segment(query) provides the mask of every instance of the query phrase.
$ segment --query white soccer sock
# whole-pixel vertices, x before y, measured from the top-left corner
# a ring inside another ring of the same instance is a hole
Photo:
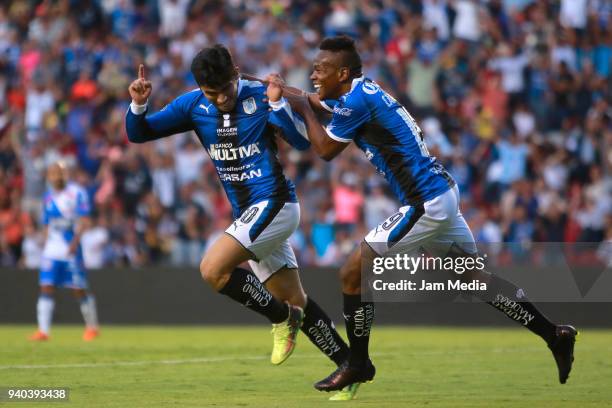
[[[37,306],[37,317],[39,329],[41,332],[48,335],[50,331],[50,329],[54,307],[54,301],[53,297],[46,295],[40,295],[38,299]]]
[[[86,327],[91,328],[98,329],[98,321],[96,304],[94,295],[89,294],[81,300],[80,307],[85,323]]]

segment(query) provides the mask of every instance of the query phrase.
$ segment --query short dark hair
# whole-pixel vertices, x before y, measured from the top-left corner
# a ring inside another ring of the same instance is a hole
[[[345,35],[330,37],[326,38],[320,43],[319,48],[320,50],[334,52],[342,52],[342,64],[349,68],[351,78],[362,76],[362,64],[360,56],[356,49],[355,42],[353,39]]]
[[[235,78],[235,65],[228,49],[220,43],[213,46],[202,49],[194,58],[191,65],[191,72],[199,86],[208,86],[212,88],[220,88],[228,84],[231,80]]]

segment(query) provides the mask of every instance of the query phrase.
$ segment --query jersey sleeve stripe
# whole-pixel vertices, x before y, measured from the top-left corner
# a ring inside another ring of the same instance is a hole
[[[304,139],[309,140],[306,127],[303,121],[298,117],[294,115],[291,106],[283,96],[279,101],[269,101],[269,105],[271,106],[274,111],[284,110],[289,117],[298,132]]]
[[[331,113],[333,113],[333,109],[322,100],[320,100],[320,104],[323,108]]]
[[[325,128],[327,135],[332,139],[339,142],[345,143],[349,143],[353,140],[339,137],[335,135],[327,128]]]

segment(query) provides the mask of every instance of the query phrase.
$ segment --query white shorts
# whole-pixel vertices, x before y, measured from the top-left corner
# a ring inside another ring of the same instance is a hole
[[[233,237],[246,249],[252,254],[253,259],[248,262],[259,281],[264,282],[276,272],[284,267],[291,268],[298,268],[297,261],[288,239],[297,228],[300,220],[300,211],[299,204],[288,202],[280,202],[272,200],[266,200],[253,205],[247,209],[224,231]]]
[[[380,256],[385,256],[413,252],[422,247],[435,256],[444,256],[454,243],[462,250],[470,254],[476,253],[476,247],[473,236],[459,209],[459,192],[456,185],[446,192],[437,197],[418,206],[405,206],[400,208],[398,212],[392,215],[367,234],[364,241]]]

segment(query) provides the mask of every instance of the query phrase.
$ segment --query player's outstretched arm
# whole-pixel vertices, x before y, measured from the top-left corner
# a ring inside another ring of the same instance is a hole
[[[308,100],[305,96],[300,97],[292,95],[288,100],[293,110],[295,111],[303,118],[309,140],[315,150],[320,157],[327,161],[331,160],[341,152],[349,143],[335,141],[329,137],[313,111]],[[268,95],[271,101],[282,96],[285,89],[284,84],[280,76],[274,74],[268,76],[267,80],[268,84]]]
[[[294,110],[300,114],[304,121],[309,139],[314,149],[321,158],[327,161],[329,161],[336,157],[336,156],[349,145],[345,142],[341,142],[331,139],[306,100],[292,103]]]
[[[173,134],[187,131],[193,129],[188,113],[189,102],[194,100],[186,94],[172,101],[164,110],[151,115],[146,114],[148,110],[148,100],[152,91],[152,83],[145,78],[144,65],[140,64],[138,71],[138,78],[131,83],[128,89],[132,101],[126,115],[126,128],[128,139],[133,143],[141,143],[169,136]]]
[[[279,135],[281,137],[292,146],[299,150],[307,150],[310,146],[308,139],[307,131],[303,121],[299,115],[293,112],[290,105],[283,95],[283,89],[280,84],[275,81],[268,81],[268,87],[265,93],[268,97],[269,104],[272,109],[269,115],[269,122],[281,131]]]
[[[331,113],[330,108],[325,103],[321,102],[317,93],[310,93],[295,87],[287,86],[285,83],[283,86],[284,95],[290,102],[294,97],[299,98],[307,97],[312,109],[316,112],[320,112]],[[241,73],[241,77],[253,81],[258,81],[264,84],[268,85],[269,83],[268,79],[263,80],[253,75]]]

